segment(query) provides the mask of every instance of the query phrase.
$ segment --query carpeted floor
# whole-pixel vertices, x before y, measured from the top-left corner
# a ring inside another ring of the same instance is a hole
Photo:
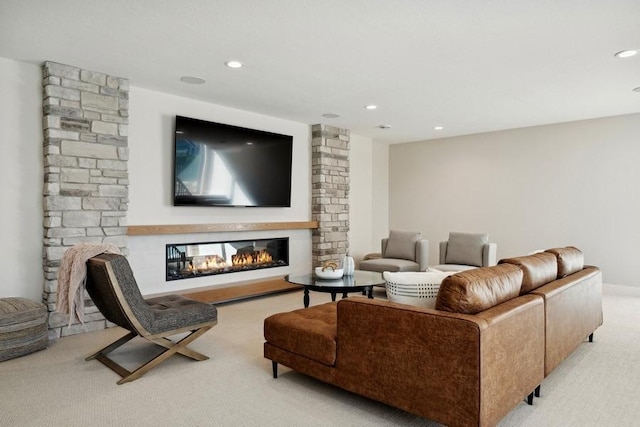
[[[302,292],[295,292],[219,306],[219,325],[191,345],[211,357],[208,361],[194,362],[182,357],[173,357],[138,380],[121,386],[116,385],[118,376],[96,361],[84,362],[86,356],[124,333],[118,328],[72,336],[53,341],[48,349],[28,356],[0,363],[0,426],[230,426],[433,426],[438,424],[325,384],[282,367],[277,381],[271,377],[271,363],[262,357],[262,321],[267,315],[302,307]],[[594,343],[585,343],[542,383],[542,396],[531,407],[522,402],[501,422],[500,426],[636,426],[640,424],[640,408],[636,394],[640,393],[640,297],[605,293],[604,302],[605,324],[596,331]],[[149,345],[138,339],[117,353],[118,361],[133,368],[131,361],[149,355]],[[311,304],[329,301],[328,295],[311,293]]]

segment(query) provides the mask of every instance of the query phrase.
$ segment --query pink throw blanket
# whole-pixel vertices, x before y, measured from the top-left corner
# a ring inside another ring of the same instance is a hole
[[[105,252],[120,254],[121,253],[118,247],[112,244],[98,244],[80,243],[69,248],[63,255],[60,266],[58,270],[58,281],[57,312],[65,314],[69,314],[69,326],[73,323],[74,317],[84,325],[84,306],[83,302],[86,277],[86,263],[88,259]]]

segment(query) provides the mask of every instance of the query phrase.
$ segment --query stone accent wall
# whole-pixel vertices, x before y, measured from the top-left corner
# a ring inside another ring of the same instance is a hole
[[[53,62],[45,62],[43,66],[44,188],[44,231],[43,254],[44,286],[43,299],[49,310],[49,336],[52,338],[105,328],[108,324],[87,295],[85,298],[85,325],[77,323],[68,326],[69,316],[55,313],[57,297],[57,273],[63,253],[70,246],[82,242],[115,244],[127,254],[126,219],[128,204],[128,80]]]
[[[312,238],[312,258],[313,266],[321,266],[324,262],[332,260],[339,261],[349,250],[349,164],[350,134],[349,130],[325,125],[318,124],[312,126],[312,220],[318,221],[318,228],[313,231]]]

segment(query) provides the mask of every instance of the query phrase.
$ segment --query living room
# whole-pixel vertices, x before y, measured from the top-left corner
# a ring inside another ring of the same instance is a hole
[[[358,262],[368,253],[379,251],[380,240],[392,229],[420,230],[430,242],[430,259],[436,264],[438,242],[445,239],[450,231],[486,231],[498,244],[498,257],[503,258],[558,246],[575,245],[584,251],[586,263],[601,267],[607,289],[631,296],[640,294],[631,261],[640,255],[634,238],[640,231],[637,221],[640,205],[632,186],[640,177],[635,161],[640,155],[636,140],[640,129],[639,94],[631,91],[640,84],[636,81],[622,95],[617,109],[585,112],[583,116],[557,113],[553,122],[513,121],[472,132],[454,131],[455,123],[447,124],[444,134],[433,131],[426,138],[389,140],[388,130],[376,128],[387,105],[380,105],[369,134],[350,131],[349,251]],[[217,103],[200,97],[197,86],[185,88],[182,95],[131,80],[129,90],[128,148],[129,198],[126,220],[128,225],[153,225],[309,221],[311,217],[311,123],[339,123],[318,115],[317,122],[298,121],[279,114],[256,113],[242,107],[240,102]],[[171,206],[173,126],[176,114],[291,135],[294,143],[292,202],[290,208],[254,208],[238,209]],[[80,61],[66,61],[63,54],[44,51],[36,58],[15,53],[3,44],[0,55],[3,101],[0,115],[5,133],[5,164],[0,173],[5,183],[4,200],[9,208],[2,211],[2,231],[6,242],[21,242],[1,257],[5,278],[0,288],[0,297],[18,296],[40,301],[43,293],[42,251],[43,235],[42,63],[49,60],[106,74],[119,67],[92,67]],[[223,276],[166,283],[163,264],[156,255],[163,252],[166,239],[156,236],[128,236],[129,256],[142,292],[147,295],[220,285],[272,276],[268,273],[241,274],[237,279]],[[291,230],[284,233],[295,246],[294,257],[282,275],[311,269],[311,231]],[[601,48],[602,58],[622,75],[638,72],[638,57],[616,58],[612,55],[639,38],[619,39],[622,44],[611,51]],[[532,117],[553,106],[537,102],[534,94],[526,93],[526,104]],[[216,233],[211,238],[255,238],[264,232]],[[593,98],[586,96],[577,101],[565,100],[578,111]],[[583,84],[585,88],[601,83],[597,75]],[[485,99],[472,101],[490,110],[493,104]],[[10,40],[8,23],[3,26],[3,40]],[[27,39],[11,43],[38,44]],[[131,75],[122,73],[115,76],[126,79]]]

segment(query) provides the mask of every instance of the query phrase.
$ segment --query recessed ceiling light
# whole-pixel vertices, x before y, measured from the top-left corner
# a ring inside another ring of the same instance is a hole
[[[241,68],[245,65],[244,64],[240,62],[235,60],[233,60],[225,62],[225,65],[230,68],[236,69]]]
[[[369,104],[371,105],[366,105],[364,108],[368,110],[373,110],[377,109],[377,105]]]
[[[321,115],[326,118],[336,118],[340,117],[340,115],[333,113],[325,113]]]
[[[632,50],[634,49],[630,50],[625,50],[615,53],[615,56],[621,58],[625,58],[635,56],[637,53],[638,55],[638,50]]]
[[[180,78],[181,81],[188,84],[204,84],[206,81],[204,79],[192,76],[184,76]]]
[[[383,129],[389,129],[393,126],[386,124],[381,124],[383,125],[378,125],[378,128]]]
[[[436,126],[435,125],[434,130],[442,130],[445,128],[442,126]]]

